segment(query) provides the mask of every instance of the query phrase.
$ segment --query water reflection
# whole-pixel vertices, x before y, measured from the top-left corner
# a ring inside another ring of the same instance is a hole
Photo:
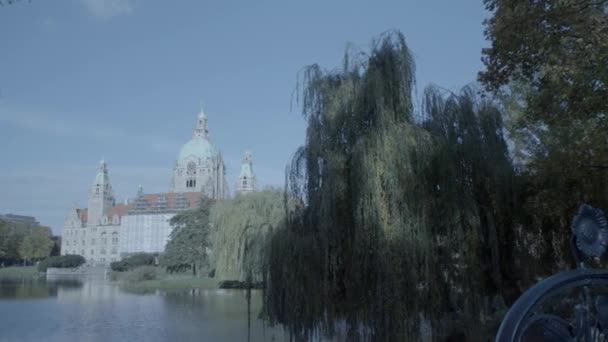
[[[0,280],[0,300],[17,299],[33,299],[49,297],[57,297],[60,291],[66,291],[78,289],[82,287],[82,281],[75,279],[67,279],[52,281],[48,282],[42,279],[25,279],[23,280]]]
[[[246,292],[238,290],[211,290],[149,291],[137,292],[123,290],[102,279],[58,279],[50,281],[34,281],[0,282],[0,341],[140,341],[248,341],[248,324]],[[251,298],[251,315],[250,341],[284,341],[288,339],[281,329],[265,327],[263,322],[257,318],[262,306],[261,292],[253,290]]]

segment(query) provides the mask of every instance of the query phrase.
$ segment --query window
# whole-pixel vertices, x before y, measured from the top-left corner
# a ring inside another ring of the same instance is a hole
[[[112,254],[117,254],[117,249],[116,248],[112,248]]]
[[[101,254],[104,255],[106,254],[106,252],[105,248],[102,248],[101,250]]]
[[[95,238],[91,239],[91,244],[94,245],[95,243],[95,239],[93,239]]]
[[[92,255],[94,255],[94,251],[92,248],[90,251],[91,256]]]
[[[66,241],[66,246],[69,246],[69,241]]]
[[[196,185],[196,180],[192,179],[188,180],[187,179],[186,186],[186,187],[191,188],[195,187]]]

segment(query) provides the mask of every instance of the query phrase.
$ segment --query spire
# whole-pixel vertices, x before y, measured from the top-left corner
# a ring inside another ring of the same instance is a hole
[[[250,151],[246,149],[243,161],[243,163],[248,163],[251,167],[252,165],[252,155]]]
[[[250,192],[255,191],[256,187],[256,180],[255,176],[253,172],[252,161],[252,155],[250,151],[245,151],[245,153],[242,164],[237,184],[237,192],[242,193],[246,193]]]
[[[197,117],[197,121],[193,136],[194,139],[208,139],[208,135],[207,118],[205,114],[204,113],[202,106],[201,105],[201,109]]]
[[[104,190],[106,187],[106,185],[109,186],[109,181],[107,165],[104,159],[102,158],[100,162],[98,171],[95,178],[93,185],[94,190]]]

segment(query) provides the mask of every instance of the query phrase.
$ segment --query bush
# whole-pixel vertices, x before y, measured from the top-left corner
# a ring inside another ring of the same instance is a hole
[[[113,271],[123,272],[127,271],[132,270],[140,266],[150,266],[155,264],[155,255],[148,253],[137,253],[123,259],[124,260],[113,262],[109,265]]]
[[[85,263],[84,257],[77,255],[65,255],[61,256],[55,256],[47,258],[43,260],[38,263],[38,270],[41,272],[46,272],[47,268],[71,268],[78,267]]]
[[[156,267],[152,266],[139,266],[125,273],[123,278],[125,282],[132,283],[136,283],[147,280],[152,280],[156,279],[158,275]]]

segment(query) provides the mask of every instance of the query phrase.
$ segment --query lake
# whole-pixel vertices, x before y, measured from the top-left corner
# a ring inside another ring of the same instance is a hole
[[[73,279],[52,281],[0,281],[0,341],[80,341],[84,342],[103,341],[241,341],[255,341],[286,341],[289,337],[279,328],[269,328],[257,317],[261,309],[262,301],[261,291],[252,291],[250,329],[248,329],[248,317],[246,292],[242,290],[189,290],[165,292],[133,293],[122,289],[102,279]]]

